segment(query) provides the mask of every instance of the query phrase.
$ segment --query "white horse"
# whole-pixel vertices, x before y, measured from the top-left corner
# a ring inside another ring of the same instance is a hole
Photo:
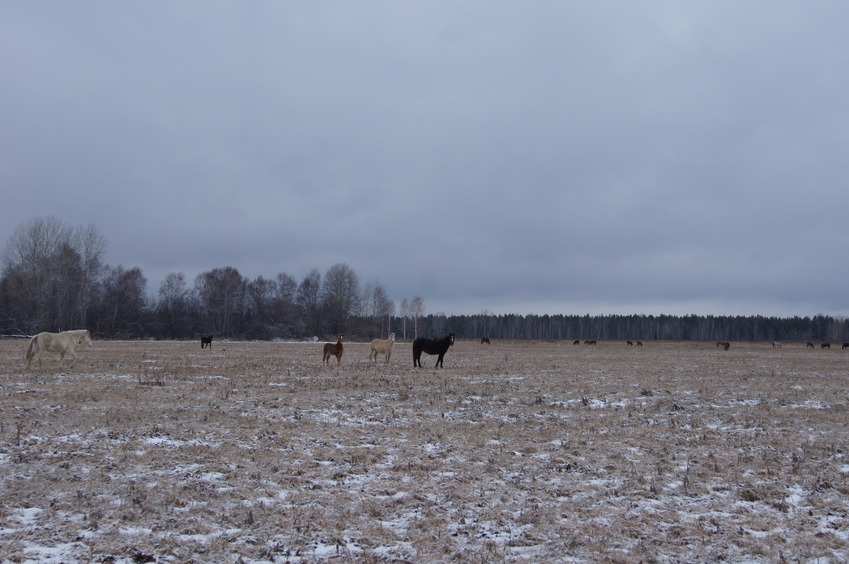
[[[376,339],[371,341],[370,346],[369,361],[376,361],[378,354],[385,354],[385,363],[389,363],[395,340],[395,332],[389,334],[389,338],[386,340]]]
[[[73,330],[59,333],[42,332],[32,337],[26,351],[25,357],[28,369],[34,356],[38,356],[39,367],[42,367],[42,353],[46,352],[59,353],[60,357],[59,367],[61,368],[66,354],[70,354],[72,358],[72,365],[76,361],[77,357],[75,350],[76,345],[83,343],[93,347],[91,340],[89,330]]]

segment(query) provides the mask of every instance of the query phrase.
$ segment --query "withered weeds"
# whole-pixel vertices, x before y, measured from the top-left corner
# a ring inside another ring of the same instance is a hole
[[[0,339],[0,541],[6,561],[102,562],[147,559],[158,562],[312,562],[335,558],[367,562],[410,561],[598,561],[621,562],[849,560],[849,351],[806,349],[805,344],[736,343],[726,352],[711,343],[645,341],[639,349],[620,342],[599,342],[596,347],[572,346],[571,342],[493,341],[491,346],[459,340],[445,357],[445,369],[413,368],[409,341],[396,343],[391,364],[369,363],[367,343],[347,343],[341,366],[321,366],[322,344],[216,342],[216,349],[201,350],[196,342],[94,342],[73,367],[57,373],[57,363],[27,371],[22,360],[24,342]]]

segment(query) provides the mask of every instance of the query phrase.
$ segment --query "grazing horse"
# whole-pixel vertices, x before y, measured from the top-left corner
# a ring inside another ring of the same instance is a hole
[[[843,343],[842,348],[841,346],[842,350],[845,349],[849,348],[849,343]]]
[[[629,346],[633,346],[633,342],[629,340],[627,342],[628,347]]]
[[[483,337],[485,338],[481,338],[481,344],[491,344],[489,338]]]
[[[806,344],[806,348],[815,348],[813,343],[811,342],[807,342]]]
[[[717,347],[721,347],[725,351],[729,350],[730,346],[730,342],[724,341],[718,341],[716,344]]]
[[[201,343],[202,349],[208,346],[210,349],[212,343],[213,337],[212,333],[208,336],[202,336],[201,339]]]
[[[323,350],[323,364],[329,364],[329,359],[331,356],[335,356],[337,360],[337,366],[340,365],[343,352],[343,335],[340,334],[336,343],[325,343]]]
[[[573,345],[574,347],[574,345],[578,345],[580,344],[580,340],[574,340]]]
[[[775,341],[772,344],[773,348],[781,348],[781,342]]]
[[[389,334],[388,340],[375,339],[371,341],[370,346],[369,360],[376,361],[378,354],[385,354],[385,363],[389,363],[391,354],[395,343],[395,332]]]
[[[431,355],[439,355],[435,367],[439,367],[443,366],[443,361],[444,355],[450,346],[454,344],[455,333],[449,333],[449,335],[439,339],[434,339],[418,338],[413,341],[413,351],[414,367],[421,367],[421,356],[422,352]]]
[[[72,358],[72,365],[76,362],[77,356],[75,349],[76,345],[83,343],[93,347],[91,340],[89,330],[75,330],[58,333],[42,332],[32,337],[29,342],[25,355],[28,369],[34,356],[38,356],[39,367],[42,366],[42,352],[60,353],[60,358],[59,368],[61,368],[66,354],[70,354]]]
[[[642,347],[643,345],[644,344],[640,341],[637,341],[637,346]]]
[[[826,348],[830,349],[831,347],[830,343],[829,342],[825,342],[821,344],[821,349],[826,349]]]

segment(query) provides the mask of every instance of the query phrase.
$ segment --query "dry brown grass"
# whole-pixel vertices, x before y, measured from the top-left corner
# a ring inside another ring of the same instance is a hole
[[[59,374],[48,360],[44,370],[24,370],[22,341],[1,340],[0,345],[0,551],[6,562],[313,562],[337,557],[359,561],[588,561],[628,562],[813,560],[833,562],[849,560],[849,397],[846,386],[849,351],[808,349],[802,344],[734,343],[727,353],[710,343],[648,342],[641,348],[610,341],[591,347],[562,342],[458,342],[446,355],[444,369],[432,369],[436,357],[424,357],[427,368],[413,369],[409,343],[396,343],[391,365],[367,362],[368,344],[346,343],[341,367],[321,365],[322,344],[215,342],[211,351],[194,342],[95,342],[93,349],[81,348],[78,365]]]

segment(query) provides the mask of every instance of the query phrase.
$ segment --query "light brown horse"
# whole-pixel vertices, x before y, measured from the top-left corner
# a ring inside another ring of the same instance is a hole
[[[42,332],[32,337],[29,342],[25,355],[28,369],[33,359],[37,355],[40,368],[42,365],[42,352],[60,353],[60,358],[59,368],[61,368],[66,354],[70,354],[72,358],[71,364],[73,365],[78,357],[75,351],[76,345],[83,343],[93,347],[91,340],[89,330],[74,330],[58,333]]]
[[[386,340],[379,339],[375,339],[371,341],[370,345],[369,360],[376,361],[378,354],[385,354],[385,363],[389,363],[395,340],[395,334],[393,331]]]
[[[325,343],[323,350],[323,364],[329,364],[329,359],[331,356],[335,356],[337,360],[337,366],[340,365],[343,352],[343,335],[340,334],[336,343]]]

